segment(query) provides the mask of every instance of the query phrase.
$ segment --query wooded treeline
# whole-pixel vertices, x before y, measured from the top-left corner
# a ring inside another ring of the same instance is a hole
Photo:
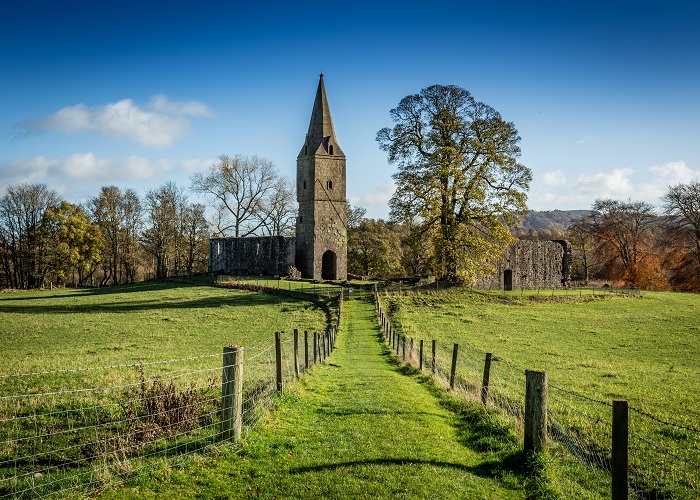
[[[587,285],[592,280],[609,282],[617,286],[626,286],[650,289],[700,292],[700,181],[671,186],[661,200],[661,208],[657,210],[653,205],[641,201],[600,199],[587,211],[576,211],[571,219],[560,213],[554,222],[546,224],[542,215],[535,218],[540,225],[538,229],[521,225],[511,228],[512,234],[519,239],[540,240],[566,239],[572,244],[574,258],[571,277],[574,282]],[[412,277],[431,274],[439,277],[439,269],[435,268],[434,247],[421,231],[409,224],[366,219],[364,209],[348,206],[348,271],[354,275],[372,277]]]
[[[206,174],[193,176],[191,190],[211,196],[215,213],[213,220],[208,221],[204,204],[190,202],[184,189],[169,181],[156,189],[148,190],[142,199],[134,190],[110,186],[102,186],[99,193],[81,205],[70,204],[44,184],[22,184],[8,186],[0,199],[0,288],[39,288],[53,285],[102,286],[137,282],[145,279],[184,275],[206,271],[208,262],[208,241],[211,236],[231,236],[235,234],[289,235],[296,211],[289,181],[278,174],[271,162],[257,157],[223,156]]]

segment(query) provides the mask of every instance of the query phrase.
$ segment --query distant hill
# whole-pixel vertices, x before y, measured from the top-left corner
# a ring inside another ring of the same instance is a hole
[[[555,239],[565,237],[567,229],[573,220],[589,214],[590,210],[568,210],[535,211],[533,210],[523,217],[522,223],[511,230],[514,236],[523,239]]]

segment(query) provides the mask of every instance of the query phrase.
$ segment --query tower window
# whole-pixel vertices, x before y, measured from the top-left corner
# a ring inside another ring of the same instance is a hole
[[[299,223],[302,223],[303,221],[303,217],[301,216],[299,216]]]
[[[303,183],[303,189],[306,189],[306,180],[304,180]]]
[[[327,182],[327,189],[331,189],[333,188],[332,181],[330,180],[328,181]]]
[[[308,155],[308,147],[309,146],[305,145],[304,150],[304,155]]]
[[[329,145],[329,151],[330,155],[333,155],[333,145],[331,145],[333,144]]]

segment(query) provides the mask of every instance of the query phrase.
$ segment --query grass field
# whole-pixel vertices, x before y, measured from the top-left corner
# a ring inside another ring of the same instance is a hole
[[[69,497],[110,482],[113,474],[127,473],[179,448],[197,449],[217,442],[223,346],[242,345],[250,355],[264,351],[265,357],[246,364],[247,387],[270,375],[274,332],[299,330],[324,331],[332,313],[329,299],[309,300],[283,294],[268,294],[216,287],[213,279],[153,282],[91,290],[54,290],[0,293],[0,490],[0,496],[29,498],[68,488],[63,496]]]
[[[197,283],[161,281],[97,289],[60,289],[31,292],[8,292],[0,294],[0,342],[3,354],[0,358],[0,374],[55,370],[154,361],[219,353],[225,345],[236,344],[250,346],[272,337],[275,331],[302,328],[319,331],[325,329],[326,313],[321,304],[289,297],[229,289],[212,286],[213,280]]]
[[[604,297],[586,297],[514,292],[506,295],[454,289],[448,292],[384,297],[385,308],[393,312],[394,323],[401,333],[415,339],[438,340],[439,365],[449,369],[452,344],[458,343],[462,352],[459,363],[471,364],[471,381],[476,384],[480,383],[484,352],[491,352],[498,361],[492,365],[492,376],[502,373],[517,379],[509,396],[522,400],[525,370],[547,371],[550,385],[550,404],[563,419],[576,419],[574,427],[603,444],[599,455],[605,456],[609,447],[610,402],[614,399],[627,399],[630,406],[669,424],[665,425],[634,411],[630,412],[630,432],[641,439],[633,439],[635,467],[652,471],[637,481],[652,483],[638,485],[641,490],[665,488],[649,457],[664,460],[674,455],[681,457],[680,466],[669,469],[667,483],[684,483],[691,489],[700,488],[700,434],[697,430],[700,419],[700,295],[646,292],[640,297],[608,295]],[[673,493],[685,498],[682,489]],[[605,459],[601,459],[599,466],[605,467]],[[656,446],[668,451],[658,452]]]
[[[371,303],[351,300],[344,305],[345,319],[339,335],[337,349],[328,359],[328,364],[314,369],[277,401],[276,408],[252,434],[238,456],[222,451],[222,456],[202,459],[178,469],[160,470],[132,481],[122,488],[105,492],[104,498],[401,498],[410,499],[433,498],[526,498],[524,472],[513,432],[501,429],[501,443],[497,450],[473,447],[472,426],[431,393],[425,377],[404,375],[380,341]]]

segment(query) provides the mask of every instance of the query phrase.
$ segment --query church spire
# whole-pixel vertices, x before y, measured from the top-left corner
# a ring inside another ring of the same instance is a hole
[[[323,75],[321,72],[320,77],[305,144],[299,155],[314,155],[319,154],[323,155],[344,156],[343,152],[338,145],[334,130],[330,109],[328,102],[324,82]]]

